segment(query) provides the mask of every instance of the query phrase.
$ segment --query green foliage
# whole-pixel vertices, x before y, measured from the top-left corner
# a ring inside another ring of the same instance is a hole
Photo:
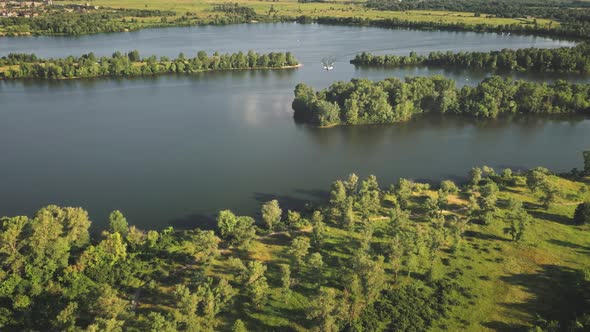
[[[541,190],[548,180],[549,171],[546,168],[538,167],[530,170],[526,173],[526,183],[528,188],[533,192]]]
[[[311,269],[312,270],[313,278],[317,284],[318,285],[322,285],[323,281],[323,274],[324,262],[321,254],[316,252],[316,253],[311,254],[308,259],[308,265]]]
[[[382,297],[375,303],[364,310],[361,319],[366,329],[368,324],[379,322],[384,325],[383,330],[400,331],[425,331],[430,329],[436,320],[447,315],[456,301],[456,293],[462,288],[456,284],[448,281],[441,281],[428,285],[418,282],[404,286],[396,290],[390,289],[385,290]]]
[[[241,249],[248,249],[251,242],[254,238],[256,234],[254,226],[255,222],[253,218],[246,216],[236,216],[229,210],[224,210],[219,212],[217,219],[217,225],[222,237],[231,245],[235,246]]]
[[[220,54],[216,53],[210,56],[203,52],[199,52],[196,57],[188,58],[181,54],[177,59],[170,60],[164,56],[159,59],[154,56],[142,59],[137,51],[132,51],[126,54],[116,52],[110,57],[102,57],[98,59],[91,53],[76,57],[71,56],[59,59],[41,59],[32,54],[11,54],[0,58],[0,67],[8,66],[0,72],[0,79],[17,79],[26,78],[49,79],[104,77],[108,76],[125,77],[150,76],[168,73],[188,74],[205,71],[245,69],[255,69],[278,68],[297,65],[296,61],[290,54],[288,62],[284,53],[272,53],[261,55],[250,51],[246,56],[241,52],[230,54]]]
[[[297,267],[300,268],[303,264],[303,260],[305,256],[307,256],[309,250],[311,246],[310,241],[307,237],[300,236],[292,240],[289,250],[289,254],[294,258],[297,263]]]
[[[237,224],[237,219],[235,215],[229,210],[223,210],[218,213],[217,220],[217,226],[223,239],[228,239],[233,233],[235,228]]]
[[[330,332],[336,332],[339,330],[336,319],[338,309],[337,295],[336,291],[332,288],[321,287],[318,295],[310,302],[311,304],[307,311],[307,319],[313,320],[319,331]]]
[[[514,212],[513,211],[510,222],[510,226],[504,230],[505,233],[510,235],[512,241],[519,242],[523,240],[525,234],[527,229],[531,222],[531,217],[524,209],[520,209]]]
[[[391,67],[424,65],[431,66],[449,66],[479,70],[500,71],[504,72],[509,71],[563,72],[571,72],[586,73],[590,72],[590,44],[583,43],[575,47],[566,47],[551,49],[528,48],[515,50],[505,49],[500,51],[478,52],[432,52],[426,56],[419,55],[412,53],[408,56],[384,55],[377,56],[365,52],[356,55],[354,59],[350,61],[352,64],[366,66],[387,66]]]
[[[232,326],[231,332],[247,332],[245,325],[242,320],[238,319],[237,319]]]
[[[277,200],[272,200],[263,204],[261,211],[262,217],[269,231],[273,231],[275,226],[279,224],[281,219],[282,211]]]
[[[291,270],[289,265],[287,264],[282,264],[280,265],[281,273],[281,293],[286,302],[290,296],[292,292],[291,289],[293,282],[291,278]]]
[[[129,227],[126,219],[120,211],[116,210],[109,215],[109,221],[110,231],[114,233],[116,232],[122,235],[123,237],[127,235],[129,231]]]
[[[518,114],[541,114],[586,113],[590,112],[590,85],[586,84],[569,83],[559,79],[551,84],[516,81],[495,76],[487,78],[474,87],[466,86],[455,88],[455,81],[438,76],[432,77],[409,77],[402,81],[396,78],[390,78],[376,82],[363,79],[352,79],[349,83],[337,82],[331,85],[328,89],[315,93],[308,87],[299,85],[295,92],[295,99],[293,103],[294,115],[296,120],[321,126],[343,124],[372,124],[393,123],[408,120],[415,114],[427,112],[443,114],[449,113],[480,118],[496,118],[501,115]],[[339,116],[330,116],[330,121],[326,122],[324,108],[318,107],[320,101],[334,104]]]
[[[269,294],[269,286],[265,274],[267,267],[258,261],[250,261],[242,277],[248,296],[251,300],[253,305],[258,309],[260,309],[267,303]]]
[[[420,9],[435,10],[469,12],[474,12],[480,16],[483,13],[489,14],[499,17],[522,18],[532,16],[536,17],[553,18],[569,22],[586,21],[590,16],[590,10],[586,4],[581,5],[576,0],[554,1],[528,0],[518,0],[514,1],[500,0],[493,3],[483,0],[461,0],[455,1],[441,0],[433,0],[419,1],[413,0],[400,2],[389,0],[371,0],[367,2],[367,7],[383,10],[390,10],[403,11]]]
[[[320,211],[314,211],[312,217],[312,225],[313,227],[311,241],[312,246],[317,250],[321,249],[322,245],[323,245],[325,240],[326,226],[323,221],[323,217]]]
[[[443,180],[440,185],[440,187],[441,191],[447,194],[456,194],[460,191],[459,190],[457,186],[453,181],[449,180]]]
[[[174,16],[176,13],[171,11],[126,9],[110,9],[105,11],[80,13],[78,12],[69,12],[62,10],[54,10],[50,7],[49,12],[33,18],[21,17],[0,17],[0,26],[5,28],[11,32],[32,32],[37,34],[52,35],[75,35],[126,31],[133,28],[139,28],[138,24],[132,24],[125,22],[125,17],[134,17],[133,22],[138,18]]]
[[[497,198],[499,191],[499,189],[496,183],[489,180],[486,184],[480,187],[480,193],[481,193],[479,205],[485,211],[494,211],[496,207]]]
[[[476,188],[468,184],[460,189],[451,182],[443,182],[437,192],[426,185],[403,180],[382,193],[374,176],[359,183],[354,175],[336,185],[331,203],[313,212],[309,218],[314,229],[301,228],[289,234],[275,233],[254,238],[253,218],[222,211],[218,216],[219,233],[227,246],[218,249],[220,240],[213,231],[164,229],[160,231],[143,231],[125,222],[126,235],[112,227],[110,232],[98,233],[89,241],[87,212],[79,209],[50,206],[39,210],[34,217],[0,218],[0,329],[10,331],[113,331],[130,330],[153,331],[188,331],[245,330],[245,322],[254,330],[303,328],[324,331],[410,331],[476,329],[493,313],[503,322],[512,319],[494,310],[504,310],[496,304],[515,294],[528,296],[521,309],[518,324],[531,324],[540,331],[559,324],[562,329],[583,330],[588,326],[588,261],[583,251],[587,227],[573,227],[565,221],[574,213],[574,224],[586,224],[590,218],[590,204],[571,205],[588,199],[588,193],[580,190],[587,185],[574,174],[568,179],[538,168],[526,173],[529,181],[519,174],[497,175],[490,167],[483,167]],[[545,212],[533,203],[536,197],[527,187],[543,194],[546,185],[557,187],[564,194]],[[505,232],[513,242],[526,241],[528,245],[514,245],[503,240],[501,225],[484,226],[470,220],[474,215],[489,224],[505,222]],[[303,224],[308,212],[289,211],[286,218],[291,224]],[[333,223],[325,224],[322,212],[336,207],[341,216]],[[528,320],[538,311],[546,318],[545,322]],[[362,198],[378,197],[371,208]],[[537,293],[538,281],[551,286]],[[424,201],[433,213],[425,216]],[[241,247],[245,237],[253,246]],[[292,274],[289,257],[296,262]],[[120,220],[123,215],[115,215],[111,220]],[[446,204],[452,194],[453,204]],[[514,185],[504,181],[512,178]],[[559,289],[547,294],[557,285]]]

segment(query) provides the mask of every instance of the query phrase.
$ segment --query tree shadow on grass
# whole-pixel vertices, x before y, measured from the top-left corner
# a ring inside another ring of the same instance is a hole
[[[489,329],[500,332],[526,332],[528,328],[524,325],[518,324],[510,324],[503,322],[496,321],[492,321],[490,322],[486,322],[482,323],[483,326],[488,328]]]
[[[567,267],[555,265],[542,265],[540,271],[532,273],[513,274],[499,278],[509,284],[520,287],[524,291],[532,295],[523,302],[501,304],[510,317],[523,321],[532,321],[537,314],[548,320],[564,322],[573,320],[579,313],[588,310],[588,305],[579,285],[581,281],[581,275],[578,270]],[[497,321],[489,321],[481,325],[497,331],[526,331],[526,327],[520,324],[509,324]]]
[[[570,218],[566,216],[549,213],[544,211],[536,210],[530,211],[529,209],[528,213],[534,217],[538,219],[541,219],[555,222],[560,224],[567,225],[572,225],[574,221]]]
[[[291,242],[297,235],[291,236],[289,234],[285,233],[276,233],[260,238],[260,242],[267,245],[282,246],[288,246]]]
[[[464,232],[464,236],[468,238],[472,238],[484,240],[490,240],[501,241],[505,242],[510,240],[500,237],[496,235],[491,234],[487,234],[473,230],[468,230]]]
[[[551,239],[546,242],[548,242],[552,244],[557,245],[564,247],[575,249],[579,252],[582,253],[589,254],[590,252],[590,246],[586,246],[577,244],[567,241],[559,240],[555,239]]]

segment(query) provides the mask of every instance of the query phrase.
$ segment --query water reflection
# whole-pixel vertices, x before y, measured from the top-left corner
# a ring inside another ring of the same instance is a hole
[[[379,49],[407,54],[411,50],[426,53],[451,47],[457,50],[484,50],[508,47],[557,47],[571,43],[527,36],[501,37],[491,34],[286,24],[232,26],[148,30],[126,34],[87,36],[78,38],[58,37],[2,39],[0,53],[35,51],[41,56],[58,56],[97,50],[108,55],[115,49],[137,48],[144,54],[175,56],[181,51],[190,56],[197,49],[228,51],[253,49],[259,51],[292,51],[305,66],[295,70],[207,72],[190,75],[164,75],[156,77],[46,81],[0,81],[0,154],[5,162],[0,163],[0,215],[30,214],[47,203],[87,207],[97,225],[104,226],[110,210],[121,209],[131,222],[142,227],[189,226],[208,223],[218,210],[231,209],[240,214],[256,214],[262,201],[278,196],[283,207],[302,206],[324,195],[332,181],[354,171],[362,177],[375,173],[383,185],[395,182],[400,177],[437,181],[441,178],[462,178],[471,167],[478,165],[529,167],[544,165],[561,172],[581,165],[580,151],[590,146],[590,120],[581,117],[573,119],[521,117],[484,120],[447,116],[419,116],[408,122],[387,126],[362,126],[319,129],[293,122],[291,106],[294,86],[301,82],[323,89],[338,80],[346,81],[354,77],[377,79],[396,76],[440,74],[456,79],[459,85],[476,83],[489,74],[454,69],[402,68],[398,69],[356,68],[347,62],[358,50]],[[334,71],[326,72],[318,61],[327,54],[339,55]],[[510,76],[549,81],[561,76],[557,74],[535,75],[517,73]],[[588,81],[584,76],[566,76],[573,80]]]

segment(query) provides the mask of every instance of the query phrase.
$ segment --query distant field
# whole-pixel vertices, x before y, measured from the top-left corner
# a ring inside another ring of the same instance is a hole
[[[343,17],[354,17],[376,19],[396,18],[409,21],[422,22],[463,23],[472,25],[479,24],[499,25],[512,24],[533,24],[534,19],[519,19],[488,17],[484,14],[477,18],[474,13],[462,12],[434,11],[381,11],[368,9],[360,5],[345,3],[299,3],[295,1],[284,1],[278,2],[247,0],[230,1],[224,0],[201,0],[197,1],[191,0],[172,0],[168,1],[152,0],[96,0],[91,3],[100,6],[135,9],[168,10],[176,11],[179,17],[190,12],[199,18],[211,18],[224,15],[223,13],[213,12],[212,9],[215,4],[230,3],[236,3],[253,8],[259,14],[268,14],[272,6],[276,15],[294,17],[304,15],[312,17],[326,16]],[[557,26],[557,22],[545,19],[537,19],[537,24]],[[56,3],[78,3],[75,1],[59,1]]]

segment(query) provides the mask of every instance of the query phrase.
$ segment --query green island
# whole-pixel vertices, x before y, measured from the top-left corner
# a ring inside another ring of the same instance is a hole
[[[260,217],[238,216],[228,210],[218,212],[215,229],[167,230],[143,230],[131,225],[120,211],[110,213],[109,228],[90,236],[88,213],[82,208],[46,206],[32,216],[3,217],[0,229],[0,327],[6,331],[37,331],[49,329],[63,331],[307,331],[373,331],[480,330],[486,327],[530,331],[587,331],[590,326],[590,262],[588,237],[590,218],[590,151],[585,151],[583,169],[559,175],[541,167],[522,172],[505,169],[498,173],[490,167],[473,168],[463,186],[446,179],[436,186],[404,179],[384,188],[373,175],[361,181],[355,174],[333,183],[326,203],[299,211],[283,210],[276,199],[262,204]]]
[[[414,52],[407,56],[385,55],[376,55],[366,52],[359,53],[349,62],[355,65],[362,66],[382,66],[389,67],[422,66],[454,67],[480,70],[504,72],[515,71],[575,73],[590,74],[590,47],[586,42],[573,47],[564,47],[551,49],[528,48],[515,50],[505,49],[497,51],[481,52],[431,52],[427,56],[419,55]]]
[[[203,51],[198,52],[196,57],[188,58],[182,53],[174,60],[164,56],[159,58],[154,55],[147,58],[142,58],[137,50],[126,53],[116,52],[110,57],[102,57],[98,58],[92,53],[86,54],[79,57],[71,57],[56,59],[42,59],[33,54],[11,54],[0,58],[0,79],[20,79],[24,78],[47,79],[61,79],[103,77],[126,77],[149,76],[170,73],[179,73],[187,74],[208,71],[258,69],[282,69],[295,68],[300,65],[291,53],[272,52],[267,54],[260,54],[253,51],[228,54],[215,53],[210,55]]]
[[[550,84],[531,82],[493,76],[485,79],[475,87],[467,86],[457,88],[454,80],[438,76],[430,77],[408,77],[403,81],[395,77],[376,82],[366,79],[353,79],[349,82],[336,82],[326,89],[317,92],[312,88],[302,83],[297,85],[294,91],[295,97],[292,103],[295,121],[326,127],[337,125],[388,124],[409,120],[416,114],[428,113],[467,116],[486,118],[495,118],[502,115],[525,114],[533,115],[588,114],[590,110],[590,85],[573,83],[560,80]]]

